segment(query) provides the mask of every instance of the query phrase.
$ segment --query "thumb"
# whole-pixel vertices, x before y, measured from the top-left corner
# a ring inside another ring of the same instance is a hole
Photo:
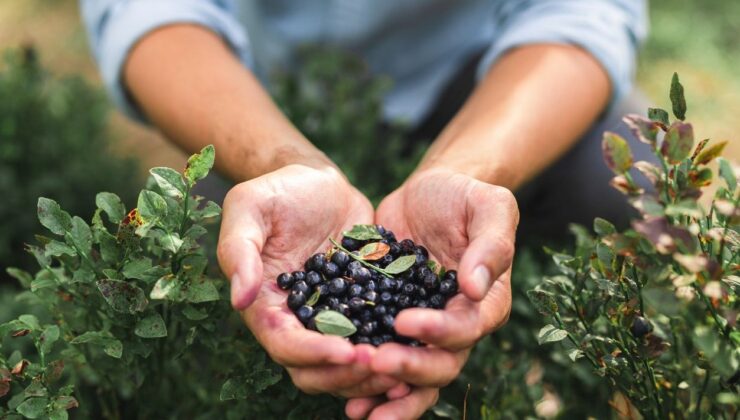
[[[230,280],[231,284],[231,303],[234,309],[241,310],[249,306],[254,300],[258,293],[263,273],[263,267],[260,255],[260,248],[249,238],[241,236],[232,236],[218,241],[218,257],[221,268]]]
[[[519,214],[516,202],[512,193],[504,188],[483,183],[479,183],[471,191],[467,200],[467,206],[468,220],[467,229],[470,242],[461,259],[458,271],[458,278],[461,291],[469,298],[475,301],[482,300],[495,280],[506,272],[512,264],[515,250],[514,243]]]

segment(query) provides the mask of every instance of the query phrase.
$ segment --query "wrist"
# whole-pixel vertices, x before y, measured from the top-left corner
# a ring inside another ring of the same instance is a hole
[[[481,151],[473,156],[469,153],[457,153],[453,151],[426,157],[419,167],[416,172],[423,173],[443,172],[463,174],[480,181],[514,190],[523,183],[522,175],[517,171],[511,160],[506,158],[503,153]]]

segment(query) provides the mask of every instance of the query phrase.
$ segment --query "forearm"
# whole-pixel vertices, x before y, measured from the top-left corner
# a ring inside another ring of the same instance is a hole
[[[576,47],[556,45],[532,45],[513,50],[501,58],[490,70],[463,107],[432,145],[422,161],[418,170],[442,167],[465,173],[483,181],[515,189],[536,175],[570,148],[574,143],[591,125],[607,104],[610,93],[610,84],[606,73],[588,53]]]
[[[216,164],[220,171],[235,181],[247,180],[293,163],[299,163],[314,167],[333,165],[324,154],[314,147],[283,115],[251,72],[240,63],[217,35],[202,27],[191,25],[175,25],[162,28],[149,34],[134,47],[123,70],[124,82],[137,103],[149,118],[169,139],[188,152],[196,151],[208,144],[214,144],[218,151]]]

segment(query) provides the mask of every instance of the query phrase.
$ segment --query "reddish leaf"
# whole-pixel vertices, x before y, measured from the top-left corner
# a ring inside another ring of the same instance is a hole
[[[359,256],[365,260],[373,261],[378,260],[384,257],[390,250],[389,245],[381,242],[373,242],[375,243],[370,243],[362,247],[359,251]]]
[[[691,184],[696,187],[701,187],[709,185],[711,183],[713,175],[712,171],[708,168],[703,168],[697,171],[693,170],[688,173],[688,177]]]
[[[639,161],[634,163],[634,167],[644,175],[652,184],[657,186],[661,181],[661,170],[655,165],[649,162],[645,161]]]
[[[649,334],[645,337],[646,341],[646,346],[647,354],[649,358],[657,358],[662,354],[669,348],[670,344],[666,342],[658,336],[654,334]]]
[[[60,396],[55,398],[53,402],[54,406],[67,410],[79,407],[79,403],[74,397],[70,396]]]
[[[15,338],[18,337],[22,337],[27,335],[32,331],[29,329],[22,329],[12,333],[11,337]]]
[[[10,389],[10,383],[8,382],[0,382],[0,398],[1,398],[8,394],[8,393]]]
[[[671,254],[678,250],[691,253],[695,251],[695,245],[692,234],[688,230],[670,225],[665,217],[649,217],[645,219],[632,222],[633,228],[655,246],[656,250],[662,254]]]
[[[715,144],[705,150],[703,150],[699,153],[693,158],[694,163],[698,165],[701,164],[706,164],[710,162],[721,155],[725,147],[729,143],[726,141]],[[706,139],[703,143],[707,141]]]
[[[44,374],[44,377],[47,384],[53,383],[60,379],[64,370],[64,364],[63,360],[57,360],[49,363]]]
[[[663,140],[661,147],[661,153],[667,158],[670,163],[675,164],[679,163],[684,159],[690,155],[694,139],[692,124],[676,121],[670,126]]]
[[[617,175],[622,174],[631,168],[633,161],[631,151],[626,140],[617,134],[610,132],[605,132],[602,143],[602,152],[606,165]]]
[[[610,186],[611,186],[624,194],[631,195],[641,194],[644,190],[629,182],[626,177],[622,175],[618,175],[610,180]]]
[[[29,364],[29,360],[23,359],[17,363],[13,368],[11,371],[12,374],[17,376],[21,376]]]
[[[701,141],[697,144],[697,145],[693,152],[691,157],[692,161],[695,161],[696,157],[703,151],[704,147],[708,144],[709,140],[710,139],[705,139]]]
[[[629,114],[622,119],[630,128],[637,139],[646,144],[655,145],[657,138],[657,134],[659,130],[659,123],[656,122],[636,114]]]
[[[11,372],[6,369],[0,368],[0,399],[4,396],[9,392],[10,388],[10,383],[12,379]]]

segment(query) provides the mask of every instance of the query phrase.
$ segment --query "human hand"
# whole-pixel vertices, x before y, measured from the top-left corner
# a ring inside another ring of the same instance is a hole
[[[420,415],[437,400],[437,388],[449,383],[459,374],[473,345],[481,338],[503,325],[508,319],[511,306],[510,278],[516,228],[519,216],[515,200],[510,190],[481,182],[465,175],[448,170],[434,169],[417,173],[382,202],[376,214],[376,222],[394,231],[399,238],[409,238],[428,247],[431,256],[449,269],[457,267],[460,294],[449,301],[443,311],[418,308],[402,310],[396,318],[395,329],[400,334],[422,340],[430,345],[417,348],[388,343],[378,347],[371,364],[373,372],[389,375],[418,387],[402,399],[383,403],[383,398],[361,398],[349,400],[346,413],[352,417],[389,418],[410,418]]]
[[[327,237],[335,237],[356,224],[373,223],[373,209],[368,200],[347,182],[335,168],[315,169],[299,165],[290,165],[265,175],[237,185],[228,194],[224,202],[222,223],[218,247],[218,257],[222,269],[231,281],[232,306],[241,311],[247,326],[274,360],[286,368],[297,387],[308,393],[328,392],[347,397],[385,394],[390,398],[404,396],[408,391],[408,386],[386,375],[373,374],[369,366],[376,350],[368,345],[353,346],[350,342],[340,337],[325,335],[306,329],[286,306],[285,292],[276,287],[275,278],[282,272],[302,269],[298,264],[325,247]]]

